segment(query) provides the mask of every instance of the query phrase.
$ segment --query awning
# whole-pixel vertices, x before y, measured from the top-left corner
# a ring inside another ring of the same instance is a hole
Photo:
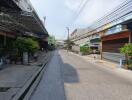
[[[3,12],[5,13],[0,13],[0,30],[6,31],[9,32],[23,33],[27,32],[34,33],[40,36],[45,35],[46,35],[47,37],[48,33],[45,28],[46,27],[42,26],[42,23],[40,23],[35,19],[31,13],[27,13],[21,12],[22,13],[13,12],[7,13]]]
[[[21,33],[29,32],[30,33],[36,34],[42,37],[43,36],[48,36],[48,33],[39,17],[36,12],[28,0],[27,2],[25,1],[21,2],[18,0],[0,0],[0,31],[10,32]],[[31,11],[28,12],[28,10],[24,10],[21,8],[25,7],[25,9],[30,9],[31,7]]]
[[[0,30],[8,32],[14,32],[19,33],[21,31],[25,32],[26,31],[31,31],[27,28],[25,27],[27,26],[22,25],[24,24],[19,23],[15,20],[8,14],[2,13],[1,11],[0,16]]]

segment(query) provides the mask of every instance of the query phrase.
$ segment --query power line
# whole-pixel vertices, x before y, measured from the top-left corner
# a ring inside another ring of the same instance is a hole
[[[77,15],[76,16],[77,19],[78,17],[84,9],[86,6],[89,0],[83,0],[85,1],[79,11]]]
[[[75,22],[76,18],[76,17],[80,11],[84,4],[84,2],[87,0],[81,0],[81,1],[76,10],[75,9],[75,13],[72,19],[72,23],[70,23],[70,25],[68,26],[70,26]]]
[[[73,21],[70,26],[74,23],[82,12],[86,6],[89,0],[84,0],[80,3],[79,7],[80,5],[80,8],[78,12],[74,18]],[[85,1],[85,2],[84,3],[84,1]]]
[[[74,13],[74,16],[72,17],[70,22],[68,26],[71,26],[71,20],[72,22],[73,24],[73,21],[76,16],[78,12],[78,10],[79,12],[81,8],[84,3],[85,0],[80,0],[80,3]]]
[[[81,0],[81,1],[77,8],[75,12],[75,13],[79,12],[77,11],[80,10],[85,0]]]

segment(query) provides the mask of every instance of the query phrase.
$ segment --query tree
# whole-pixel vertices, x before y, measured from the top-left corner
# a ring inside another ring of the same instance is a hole
[[[49,36],[48,39],[48,44],[51,45],[56,45],[56,43],[55,36]]]
[[[17,38],[15,42],[15,46],[21,53],[25,52],[29,52],[33,53],[37,51],[38,51],[39,47],[38,42],[30,38],[26,38],[21,37]]]
[[[73,48],[71,47],[75,45],[75,43],[74,42],[70,40],[67,40],[65,41],[66,47],[68,50]]]
[[[23,59],[23,64],[28,64],[29,60],[29,54],[33,54],[39,50],[39,46],[37,41],[36,41],[31,38],[20,37],[18,38],[17,38],[14,44],[15,44],[15,47],[18,52]]]
[[[48,39],[48,49],[51,50],[55,50],[56,46],[56,41],[55,36],[49,36]]]

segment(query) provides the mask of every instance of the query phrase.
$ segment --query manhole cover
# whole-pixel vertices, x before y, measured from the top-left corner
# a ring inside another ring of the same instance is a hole
[[[0,92],[6,92],[11,88],[8,87],[0,87]]]

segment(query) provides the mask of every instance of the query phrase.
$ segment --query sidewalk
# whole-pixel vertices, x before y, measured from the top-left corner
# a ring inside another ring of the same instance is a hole
[[[84,59],[87,61],[88,61],[95,64],[99,64],[105,66],[106,66],[111,69],[119,68],[119,64],[117,63],[112,62],[107,60],[101,60],[101,59],[100,55],[92,55],[93,54],[89,55],[83,55],[83,56],[79,54],[76,54],[72,52],[71,53]],[[95,56],[96,58],[93,57]]]
[[[49,53],[47,54],[43,53],[39,54],[42,56],[39,57],[39,61],[26,66],[27,65],[6,65],[8,66],[4,69],[2,70],[0,70],[0,100],[11,100],[11,98],[12,98],[18,93],[19,93],[26,83],[42,68],[38,65],[42,64],[41,65],[45,62],[46,62],[47,59],[49,55]]]
[[[112,62],[107,60],[101,60],[100,55],[96,56],[98,57],[94,59],[93,55],[85,55],[87,56],[82,56],[83,58],[89,60],[91,62],[103,65],[104,66],[106,66],[112,69],[119,68],[119,64],[117,63]]]
[[[122,68],[120,68],[118,63],[111,62],[106,60],[95,59],[91,56],[87,55],[89,56],[82,56],[78,54],[76,54],[72,52],[69,52],[75,55],[80,57],[86,61],[90,62],[91,63],[96,65],[97,66],[102,67],[106,69],[111,70],[112,73],[113,71],[113,73],[118,75],[119,76],[124,77],[122,78],[129,79],[131,82],[132,80],[132,71],[131,70],[127,70]]]
[[[0,71],[0,100],[10,100],[24,85],[32,76],[39,68],[39,67],[28,66],[20,65],[10,65],[10,66]]]

